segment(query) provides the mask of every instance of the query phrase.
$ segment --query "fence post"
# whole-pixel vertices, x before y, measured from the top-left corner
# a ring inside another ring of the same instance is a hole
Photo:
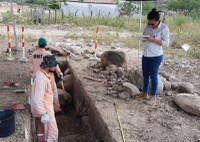
[[[64,12],[62,8],[61,11],[62,21],[64,18]]]
[[[85,16],[84,12],[82,12],[83,16],[84,19],[85,17]]]
[[[57,23],[57,12],[55,8],[55,23]]]
[[[101,10],[99,10],[98,17],[100,17],[100,14]]]
[[[51,22],[50,23],[51,20],[51,9],[49,7],[49,25]]]
[[[33,21],[33,13],[31,8],[31,21]]]
[[[91,9],[91,13],[90,20],[91,20],[93,15],[93,11]]]
[[[109,10],[108,17],[109,19],[110,13],[110,12]]]
[[[75,18],[76,18],[78,10],[78,8],[75,13]]]

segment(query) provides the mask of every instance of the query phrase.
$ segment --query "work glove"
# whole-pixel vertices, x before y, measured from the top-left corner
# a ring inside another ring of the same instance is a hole
[[[58,96],[54,96],[53,101],[54,107],[54,111],[57,112],[61,111],[59,100]]]
[[[42,123],[45,124],[49,122],[49,115],[46,113],[42,115],[41,120]]]
[[[64,79],[62,78],[64,77],[62,72],[61,71],[58,75],[60,79]]]

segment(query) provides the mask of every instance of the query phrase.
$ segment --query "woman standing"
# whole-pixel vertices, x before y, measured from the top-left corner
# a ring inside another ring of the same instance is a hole
[[[148,13],[147,20],[148,22],[143,35],[143,40],[145,44],[144,46],[144,50],[142,60],[142,67],[144,83],[143,88],[143,96],[147,99],[151,100],[153,106],[155,106],[156,102],[156,93],[158,86],[158,75],[159,67],[163,59],[163,47],[165,47],[169,45],[169,29],[166,25],[161,22],[159,12],[155,10],[157,9],[152,9],[152,11]],[[149,82],[151,79],[151,88],[150,95],[148,94],[149,86]]]

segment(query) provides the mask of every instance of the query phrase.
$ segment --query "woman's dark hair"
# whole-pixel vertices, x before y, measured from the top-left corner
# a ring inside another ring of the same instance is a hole
[[[153,8],[151,12],[148,13],[147,18],[149,20],[154,20],[158,21],[160,19],[160,15],[158,11],[154,8]]]

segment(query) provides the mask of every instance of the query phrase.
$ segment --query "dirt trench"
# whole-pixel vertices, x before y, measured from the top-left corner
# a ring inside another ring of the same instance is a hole
[[[72,94],[72,98],[73,102],[71,104],[67,104],[63,107],[62,108],[62,112],[56,114],[56,118],[59,130],[59,142],[105,142],[109,141],[109,142],[113,141],[112,138],[107,129],[107,126],[101,117],[95,105],[91,100],[87,93],[88,93],[85,89],[82,81],[79,77],[79,74],[75,73],[73,69],[73,64],[68,62],[67,62],[63,64],[62,63],[59,65],[63,73],[69,67],[72,72],[73,79],[71,83],[73,87],[69,93]],[[58,82],[58,78],[56,78],[56,82]]]
[[[74,84],[74,88],[72,92],[71,92],[74,99],[72,103],[67,105],[63,108],[62,112],[56,114],[56,118],[59,130],[59,142],[100,142],[98,135],[96,138],[96,135],[90,127],[84,119],[87,116],[84,113],[84,118],[81,112],[78,112],[76,108],[84,109],[84,106],[77,106],[76,102],[80,102],[79,98],[77,98],[77,95],[82,95],[82,93],[77,93],[77,89],[78,90],[83,93],[85,89],[78,85]],[[31,94],[30,73],[30,68],[29,62],[20,64],[20,71],[19,66],[17,60],[10,62],[4,60],[7,55],[2,52],[0,62],[1,67],[0,72],[1,77],[0,80],[1,88],[4,84],[4,82],[18,82],[20,85],[16,88],[4,89],[0,88],[0,106],[7,106],[7,105],[11,106],[12,104],[19,103],[27,104],[27,97]],[[0,138],[0,142],[27,142],[36,141],[35,137],[35,133],[33,119],[31,115],[30,108],[26,108],[26,109],[21,111],[17,111],[15,116],[16,124],[15,133],[5,138]],[[17,94],[13,93],[13,89],[25,88],[27,92]],[[89,118],[96,123],[97,118],[95,114],[95,118]],[[87,99],[82,96],[81,101],[85,101]],[[90,107],[90,103],[88,101],[86,106]],[[21,72],[22,74],[21,79],[18,73]],[[78,79],[74,78],[74,82],[78,82]],[[93,110],[92,113],[95,113],[95,110]],[[92,127],[96,127],[95,125]]]
[[[74,103],[75,99],[74,98],[73,89],[72,87],[72,91],[68,92],[72,95],[72,101],[71,103],[67,103],[63,106],[61,106],[62,110],[61,112],[56,113],[56,119],[59,131],[59,142],[92,142],[92,138],[91,138],[89,130],[84,124],[81,120],[81,116],[80,118],[75,109],[75,107],[76,107]],[[65,63],[60,65],[61,70],[62,70],[63,73],[69,65],[68,63]],[[56,80],[57,84],[59,81],[59,79],[56,75]],[[72,82],[71,82],[72,84],[74,83]],[[73,84],[72,86],[74,86]]]

